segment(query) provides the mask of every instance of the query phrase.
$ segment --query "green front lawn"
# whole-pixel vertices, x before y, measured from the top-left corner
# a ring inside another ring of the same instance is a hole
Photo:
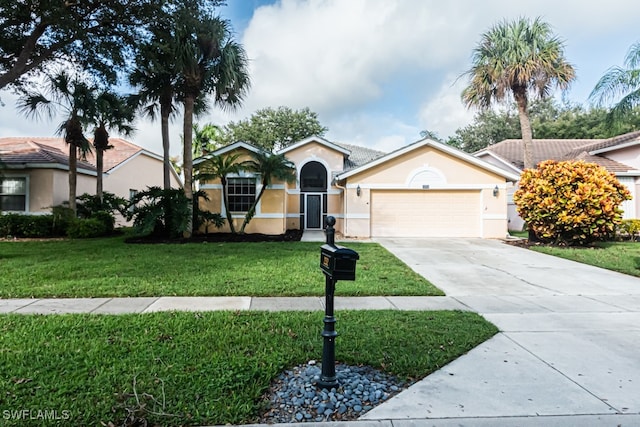
[[[531,246],[530,248],[536,251],[591,265],[634,276],[640,277],[640,243],[634,242],[608,242],[604,243],[598,243],[595,247],[589,248],[560,247],[542,246]]]
[[[78,426],[122,424],[128,414],[146,418],[150,425],[176,426],[187,425],[239,424],[255,422],[262,409],[261,397],[274,379],[283,369],[322,357],[322,312],[220,312],[192,313],[178,312],[114,316],[88,315],[31,316],[27,315],[0,315],[0,412],[4,425],[65,425]],[[341,363],[370,365],[405,378],[422,378],[496,334],[497,329],[477,314],[466,312],[345,311],[336,313],[339,336],[336,342],[336,359]],[[21,418],[21,410],[32,411],[28,416],[37,417],[39,411],[55,411],[60,421],[46,422]]]
[[[268,296],[320,296],[324,294],[324,277],[320,269],[320,243],[292,242],[242,243],[142,244],[125,244],[122,237],[104,239],[0,242],[0,298],[163,296],[223,296],[227,295]],[[357,265],[357,281],[340,281],[335,295],[444,295],[440,291],[379,245],[371,243],[348,243],[349,247],[359,252],[360,258]]]

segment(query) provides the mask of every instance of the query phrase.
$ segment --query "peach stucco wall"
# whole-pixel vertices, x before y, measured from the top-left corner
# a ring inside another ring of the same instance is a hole
[[[68,182],[68,171],[57,169],[31,169],[12,174],[15,176],[28,176],[29,194],[29,201],[28,212],[33,213],[39,213],[50,212],[53,206],[61,205],[68,200],[69,187]],[[86,193],[95,193],[95,177],[86,175],[79,173],[77,176],[77,194],[80,195]]]
[[[346,183],[347,189],[345,207],[346,213],[345,217],[344,234],[353,237],[371,237],[371,191],[378,189],[399,190],[413,188],[422,191],[445,190],[456,191],[468,189],[480,191],[481,203],[481,237],[492,238],[503,238],[507,232],[506,181],[504,177],[429,146],[423,146],[382,164],[349,177]],[[429,184],[430,189],[423,189],[412,184],[412,179],[426,170],[438,177],[433,184]],[[498,185],[499,193],[497,197],[493,197],[493,189]],[[361,194],[356,194],[359,185]]]
[[[332,182],[332,172],[342,171],[345,154],[319,143],[311,142],[286,152],[286,157],[296,165],[298,180],[294,183],[276,183],[275,188],[266,190],[258,210],[247,231],[274,234],[303,227],[300,221],[300,199],[305,196],[300,193],[299,178],[302,167],[310,161],[317,161],[324,165],[328,172],[327,214],[337,217],[336,230],[349,237],[371,237],[371,194],[377,190],[397,190],[428,191],[415,178],[426,171],[435,175],[439,179],[429,189],[444,192],[458,192],[470,190],[478,194],[480,206],[481,237],[505,237],[507,230],[506,181],[503,176],[430,146],[419,147],[382,164],[363,171],[336,184]],[[220,181],[204,182],[202,188],[206,190],[211,201],[202,205],[214,212],[222,211]],[[237,228],[242,221],[242,215],[236,215],[234,220]],[[497,197],[492,194],[496,185],[500,191]],[[227,225],[220,231],[228,231]],[[360,196],[356,193],[360,186]]]
[[[289,203],[286,191],[287,184],[276,180],[265,191],[257,207],[255,215],[246,227],[245,232],[251,233],[276,234],[282,234],[288,229],[287,218],[284,210]],[[220,178],[199,183],[201,189],[205,191],[210,200],[200,202],[201,208],[211,212],[220,213],[224,216],[225,209],[222,199],[222,186]],[[240,148],[225,155],[239,155],[237,162],[247,161],[251,159],[250,153],[244,148]],[[239,231],[245,217],[245,212],[232,213],[233,226]],[[229,222],[225,222],[224,226],[218,229],[208,225],[208,232],[230,232]],[[261,191],[261,184],[257,181],[256,192]],[[200,231],[204,231],[207,226],[203,225]]]
[[[128,200],[130,190],[142,191],[151,186],[163,187],[163,165],[161,160],[144,155],[137,155],[126,162],[115,168],[105,177],[103,185],[104,190],[115,194]],[[171,185],[174,189],[180,187],[180,183],[176,180],[175,176],[171,173]],[[93,191],[95,194],[95,187]]]

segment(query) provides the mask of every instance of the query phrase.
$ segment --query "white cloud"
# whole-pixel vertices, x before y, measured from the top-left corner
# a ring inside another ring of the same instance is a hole
[[[464,33],[451,31],[446,12],[455,12],[457,7],[410,1],[389,2],[384,0],[306,1],[284,0],[274,5],[260,7],[255,13],[244,35],[243,42],[252,61],[253,88],[247,103],[253,109],[276,104],[297,107],[309,105],[319,112],[330,113],[334,110],[362,106],[383,96],[383,84],[405,70],[438,68],[446,65],[458,58],[460,53],[451,47],[465,42]],[[447,43],[442,43],[442,34],[447,34]]]
[[[437,133],[440,137],[445,138],[454,134],[457,129],[464,126],[473,120],[474,111],[466,108],[462,103],[460,95],[464,87],[467,83],[464,78],[457,79],[457,76],[449,76],[443,83],[438,92],[427,100],[421,107],[419,113],[419,120],[422,128]]]

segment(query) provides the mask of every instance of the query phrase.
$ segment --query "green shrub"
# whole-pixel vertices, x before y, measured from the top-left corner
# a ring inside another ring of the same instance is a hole
[[[53,231],[54,235],[59,236],[64,236],[67,234],[67,230],[70,223],[72,221],[76,218],[72,209],[67,206],[63,205],[59,205],[52,208],[53,224]]]
[[[21,224],[23,215],[15,214],[0,214],[0,236],[5,237],[17,236],[20,224]]]
[[[134,219],[134,230],[136,234],[144,236],[150,235],[161,238],[179,238],[187,228],[189,216],[192,213],[193,228],[196,229],[205,222],[212,223],[217,227],[221,227],[225,221],[220,215],[201,211],[195,201],[193,209],[189,209],[189,200],[184,193],[184,189],[171,189],[165,190],[158,187],[149,187],[146,191],[138,192],[131,202],[132,209],[127,216],[128,220]],[[198,192],[193,195],[196,202],[199,197],[204,197],[204,193]]]
[[[112,214],[106,211],[97,211],[92,213],[91,219],[96,219],[103,223],[104,226],[107,233],[113,232],[115,223],[115,219]]]
[[[621,224],[617,228],[619,234],[628,237],[630,240],[635,241],[637,240],[637,237],[640,232],[640,219],[625,219],[627,220],[622,220]]]
[[[77,216],[80,218],[92,218],[96,212],[106,212],[113,216],[117,211],[124,216],[126,216],[127,201],[109,192],[103,192],[102,202],[97,195],[85,193],[77,197]]]
[[[91,238],[105,236],[110,232],[104,222],[99,219],[94,217],[95,218],[77,218],[70,222],[67,232],[68,237],[73,238]]]
[[[617,225],[621,223],[622,213],[620,206],[622,202],[631,198],[629,191],[616,179],[614,175],[598,165],[581,161],[568,161],[560,162],[549,160],[539,164],[537,168],[525,170],[521,176],[519,188],[514,195],[514,200],[518,213],[528,225],[538,239],[547,243],[570,245],[580,245],[611,237]]]
[[[41,238],[54,237],[64,235],[64,233],[54,226],[54,215],[29,215],[10,213],[10,214],[0,214],[0,236],[5,237],[16,237]]]

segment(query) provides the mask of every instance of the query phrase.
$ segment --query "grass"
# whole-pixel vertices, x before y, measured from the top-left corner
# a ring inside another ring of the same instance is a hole
[[[29,420],[6,419],[11,410],[57,411],[60,425],[120,425],[128,414],[145,417],[151,425],[177,426],[182,425],[240,424],[255,422],[264,406],[261,399],[273,379],[284,369],[320,357],[322,352],[322,313],[298,312],[218,312],[196,313],[174,312],[119,316],[79,315],[42,316],[0,315],[0,411],[8,425],[30,425]],[[339,362],[370,365],[405,378],[422,378],[494,335],[498,330],[477,314],[466,312],[345,311],[337,313],[339,338],[336,343],[336,358]],[[31,425],[43,425],[41,421],[34,421]]]
[[[565,247],[537,246],[531,246],[530,248],[536,251],[583,263],[634,276],[640,277],[640,243],[634,242],[608,242],[604,243],[599,243],[594,247],[585,248]]]
[[[509,233],[511,236],[523,238],[528,238],[528,231],[509,231]]]
[[[0,242],[0,298],[164,296],[224,296],[233,295],[270,296],[319,296],[324,294],[324,277],[319,267],[320,257],[319,243],[295,242],[158,244],[125,244],[122,237],[115,238],[76,240]],[[440,291],[378,244],[368,243],[349,243],[349,247],[359,252],[360,256],[357,266],[357,281],[339,281],[335,295],[444,295]]]

